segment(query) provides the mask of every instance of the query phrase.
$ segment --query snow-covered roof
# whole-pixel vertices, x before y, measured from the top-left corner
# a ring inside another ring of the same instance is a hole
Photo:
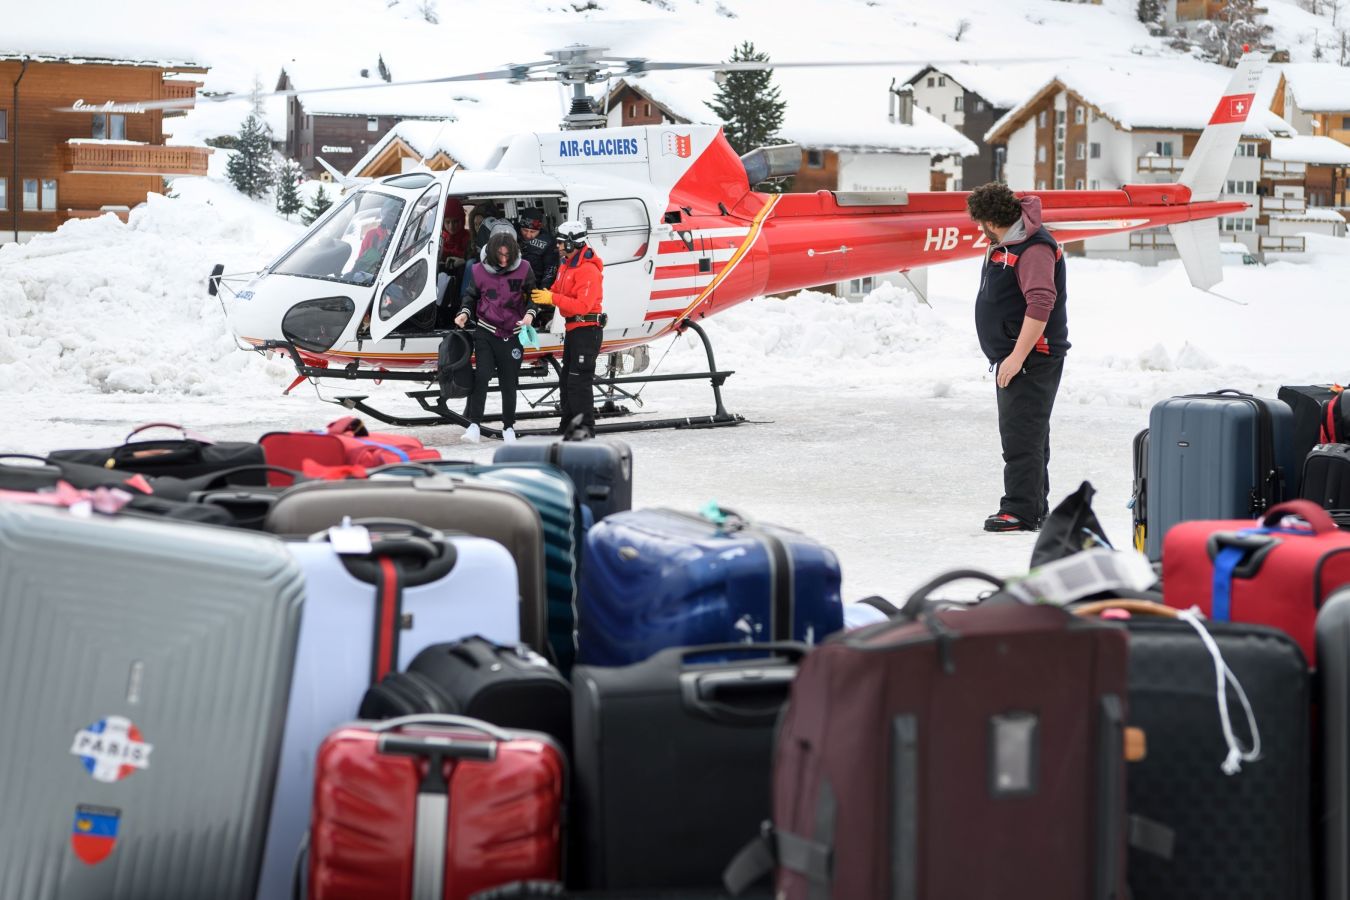
[[[1123,130],[1201,130],[1207,125],[1235,70],[1194,60],[1129,57],[1070,62],[1056,67],[1052,79],[997,121],[985,135],[985,140],[1003,140],[1028,117],[1044,96],[1064,88],[1073,92]],[[1243,136],[1266,139],[1292,133],[1291,125],[1269,110],[1278,82],[1278,73],[1268,67],[1260,82],[1254,109],[1244,128]]]
[[[1328,63],[1297,63],[1280,66],[1288,87],[1292,91],[1295,103],[1301,110],[1309,112],[1337,112],[1350,110],[1350,68]]]
[[[907,83],[912,83],[927,72],[932,71],[945,75],[963,88],[980,96],[994,107],[1008,109],[1020,104],[1042,87],[1053,77],[1055,68],[1052,64],[1040,63],[986,65],[963,63],[925,65],[913,74],[901,79]]]
[[[82,50],[73,48],[62,50],[47,49],[58,45],[39,41],[28,46],[42,49],[19,49],[22,44],[11,34],[5,34],[6,43],[0,46],[0,61],[26,60],[37,63],[62,63],[82,65],[105,65],[152,68],[188,72],[205,72],[206,68],[201,63],[193,61],[189,55],[174,54],[164,55],[152,47],[119,51],[122,55],[110,55],[109,44],[104,44],[102,50],[96,49],[97,43],[83,42],[89,49]],[[6,32],[10,31],[10,23],[6,22]]]
[[[396,140],[400,140],[426,160],[432,159],[439,153],[444,153],[460,164],[470,168],[477,168],[485,164],[502,136],[487,129],[480,123],[468,123],[453,119],[438,120],[406,120],[395,125],[349,170],[349,175],[359,175],[365,167],[377,158]]]
[[[1350,165],[1350,147],[1332,138],[1323,136],[1295,136],[1272,140],[1270,146],[1270,157],[1276,160],[1325,165]]]
[[[691,123],[702,124],[713,124],[716,120],[710,109],[694,96],[694,92],[680,89],[673,85],[654,89],[645,78],[619,79],[611,89],[607,103],[607,108],[612,108],[618,96],[624,88],[630,88],[653,101],[675,116]]]
[[[786,105],[780,136],[808,148],[884,152],[972,155],[979,149],[961,133],[920,109],[915,109],[913,124],[890,123],[888,90],[892,74],[880,69],[857,68],[844,71],[785,69],[774,71],[774,80]],[[713,98],[717,87],[712,75],[701,73],[677,74],[645,75],[636,85],[671,110],[697,123],[717,123],[716,115],[704,103]]]
[[[1301,222],[1321,222],[1345,225],[1347,220],[1336,210],[1325,208],[1310,207],[1301,213],[1282,213],[1271,216],[1284,221]]]

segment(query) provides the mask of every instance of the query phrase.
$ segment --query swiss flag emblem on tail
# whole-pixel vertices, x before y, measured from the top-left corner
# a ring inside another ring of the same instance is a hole
[[[692,138],[688,135],[681,135],[671,132],[665,132],[662,137],[662,155],[674,155],[681,158],[689,158],[692,154]]]
[[[1209,123],[1210,125],[1240,123],[1247,121],[1254,102],[1254,94],[1225,96],[1221,99]]]

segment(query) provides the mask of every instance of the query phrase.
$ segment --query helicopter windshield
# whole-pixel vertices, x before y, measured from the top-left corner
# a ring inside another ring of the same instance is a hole
[[[392,240],[405,204],[402,199],[371,191],[362,191],[347,200],[316,230],[305,238],[272,269],[275,273],[327,279],[358,285],[368,285],[373,283]]]

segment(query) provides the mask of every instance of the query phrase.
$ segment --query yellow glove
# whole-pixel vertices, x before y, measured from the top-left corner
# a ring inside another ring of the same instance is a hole
[[[553,297],[551,291],[544,289],[534,289],[531,295],[532,302],[539,305],[549,306],[553,306]]]

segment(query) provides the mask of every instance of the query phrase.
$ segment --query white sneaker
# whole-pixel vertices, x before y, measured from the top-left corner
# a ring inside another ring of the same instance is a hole
[[[479,443],[481,439],[481,433],[479,424],[471,424],[465,431],[461,438],[463,442]]]
[[[505,443],[516,443],[517,437],[513,427],[508,427],[502,431],[502,438]]]

